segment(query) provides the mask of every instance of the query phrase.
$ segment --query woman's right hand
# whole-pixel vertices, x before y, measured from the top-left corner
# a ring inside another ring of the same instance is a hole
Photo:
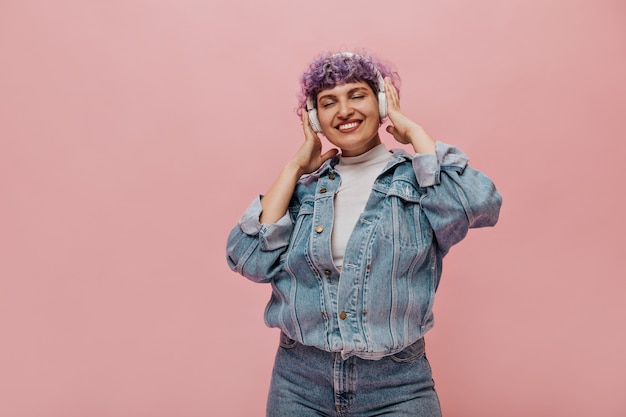
[[[302,121],[305,140],[291,161],[297,168],[301,175],[313,172],[319,168],[324,162],[333,157],[338,153],[338,149],[331,149],[322,154],[322,144],[320,139],[311,127],[307,111],[303,109],[302,114]]]
[[[315,171],[326,161],[334,156],[338,153],[338,149],[332,149],[322,154],[322,145],[319,137],[313,130],[310,125],[307,112],[303,110],[302,118],[305,141],[290,162],[285,166],[276,180],[265,195],[261,198],[262,212],[260,218],[261,223],[273,223],[277,221],[286,213],[288,206],[296,185],[301,176]]]

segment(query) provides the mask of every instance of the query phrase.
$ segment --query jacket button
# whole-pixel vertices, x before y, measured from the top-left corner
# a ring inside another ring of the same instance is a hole
[[[327,192],[327,188],[321,188],[320,191],[320,193],[325,193]]]
[[[327,269],[325,271],[324,269],[324,274],[325,276],[329,276],[333,273],[329,270]]]
[[[317,227],[316,225],[315,231],[318,233],[322,233],[324,229],[322,225],[318,225]]]
[[[339,317],[341,320],[345,320],[347,316],[347,315],[345,311],[341,311],[343,312],[340,312]]]
[[[330,173],[329,175],[329,179],[332,180],[336,179],[335,178],[335,174],[334,173]]]

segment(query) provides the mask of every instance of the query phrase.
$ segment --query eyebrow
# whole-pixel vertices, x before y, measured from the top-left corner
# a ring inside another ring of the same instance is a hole
[[[370,92],[367,88],[363,86],[359,86],[351,89],[347,91],[347,95],[349,95],[355,92],[361,92],[359,91]],[[336,95],[330,94],[324,94],[318,98],[318,102],[325,98],[336,99],[337,97]]]

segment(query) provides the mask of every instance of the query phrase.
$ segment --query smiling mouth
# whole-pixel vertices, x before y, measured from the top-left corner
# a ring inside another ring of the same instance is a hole
[[[338,130],[342,131],[346,131],[354,129],[360,125],[360,122],[358,121],[338,125],[337,128]]]

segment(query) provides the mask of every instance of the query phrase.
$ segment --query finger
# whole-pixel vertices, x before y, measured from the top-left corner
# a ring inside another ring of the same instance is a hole
[[[393,94],[397,96],[398,95],[398,91],[394,84],[393,85],[393,81],[390,76],[385,78],[386,85],[393,93]]]
[[[399,99],[397,91],[390,77],[386,77],[385,80],[385,93],[387,97],[388,104],[390,104],[395,107],[399,107]]]
[[[402,137],[398,131],[393,125],[389,125],[388,127],[387,125],[386,131],[393,136],[395,140],[400,142],[403,143],[402,141]]]
[[[308,116],[308,112],[306,110],[302,110],[301,115],[301,120],[303,128],[307,128],[305,127],[310,124]]]
[[[308,112],[304,109],[302,112],[302,123],[305,136],[305,140],[315,138],[316,136],[315,132],[313,130],[309,120]]]

